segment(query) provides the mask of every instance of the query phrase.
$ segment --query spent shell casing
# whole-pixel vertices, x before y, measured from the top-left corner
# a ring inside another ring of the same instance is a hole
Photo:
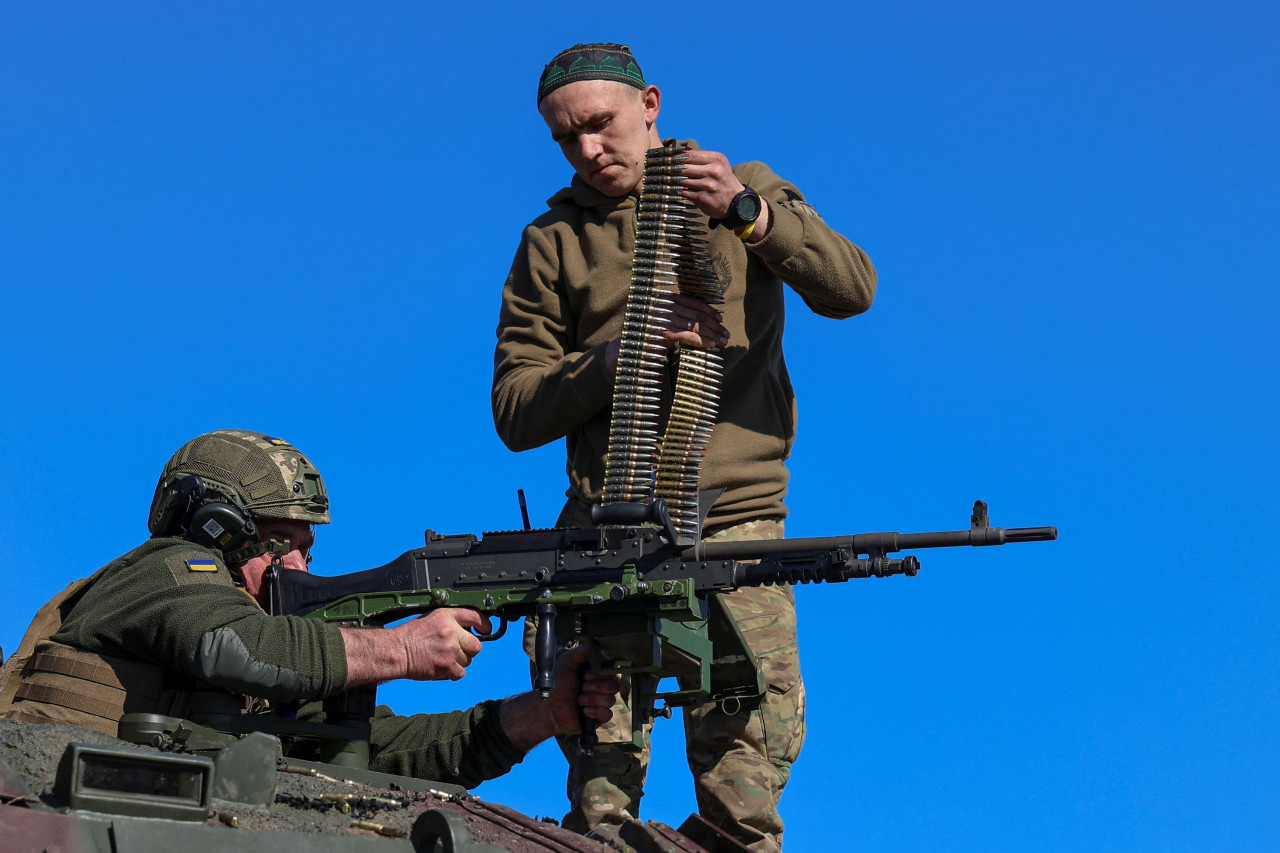
[[[397,838],[404,838],[406,833],[402,830],[389,827],[369,821],[357,820],[352,823],[352,827],[374,832],[381,836]]]

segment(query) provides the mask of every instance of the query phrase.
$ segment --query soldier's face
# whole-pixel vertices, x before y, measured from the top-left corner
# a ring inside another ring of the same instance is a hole
[[[595,189],[610,197],[624,196],[636,188],[643,176],[645,151],[662,144],[654,125],[660,108],[660,93],[656,87],[650,86],[642,92],[627,84],[603,80],[588,80],[572,83],[555,90],[544,99],[539,110],[561,151],[578,175]]]
[[[304,521],[265,519],[258,523],[258,542],[265,542],[269,540],[288,541],[292,550],[281,557],[284,568],[308,572],[308,558],[314,539],[313,527]],[[264,554],[241,563],[238,570],[247,592],[265,606],[263,580],[266,570],[270,567],[274,554]]]

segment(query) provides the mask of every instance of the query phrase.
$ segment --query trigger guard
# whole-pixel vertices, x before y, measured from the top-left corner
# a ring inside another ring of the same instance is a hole
[[[504,636],[507,630],[509,623],[507,619],[500,615],[495,616],[499,621],[499,627],[495,632],[487,634],[483,634],[473,629],[472,633],[482,642],[485,642],[497,640]]]

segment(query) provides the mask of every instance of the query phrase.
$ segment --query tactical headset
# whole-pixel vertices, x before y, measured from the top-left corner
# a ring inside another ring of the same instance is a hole
[[[156,526],[157,535],[179,535],[201,546],[222,552],[226,563],[234,564],[268,552],[280,552],[280,542],[256,543],[257,527],[235,495],[218,488],[210,488],[201,476],[189,474],[175,481],[165,489],[169,502]]]

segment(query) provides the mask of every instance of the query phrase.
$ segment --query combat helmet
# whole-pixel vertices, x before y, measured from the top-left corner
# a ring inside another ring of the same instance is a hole
[[[322,525],[330,522],[327,494],[320,473],[299,450],[283,439],[245,430],[219,430],[199,436],[183,445],[167,462],[158,481],[148,519],[148,527],[153,536],[181,535],[222,551],[228,560],[247,559],[243,546],[252,540],[256,531],[253,519],[288,519]]]

